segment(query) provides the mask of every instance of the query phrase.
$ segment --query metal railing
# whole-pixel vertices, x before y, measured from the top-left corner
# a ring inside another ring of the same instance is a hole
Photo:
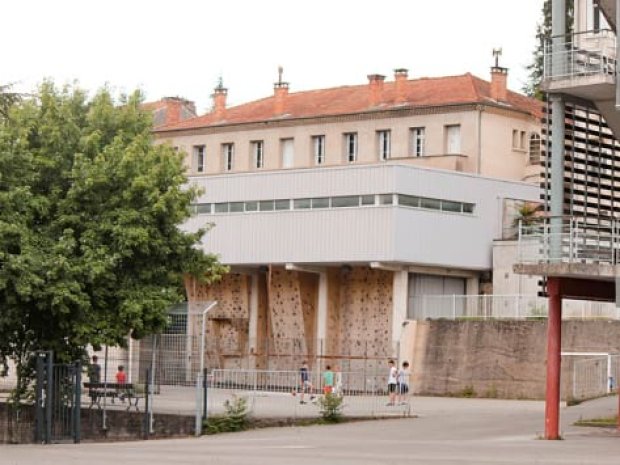
[[[616,40],[614,32],[610,30],[600,30],[598,31],[587,31],[548,38],[544,45],[544,63],[543,80],[558,80],[597,75],[616,76]]]
[[[578,357],[574,362],[572,366],[572,375],[570,391],[567,395],[574,400],[582,400],[605,396],[610,394],[617,389],[618,376],[620,373],[620,355],[608,354],[568,353],[563,353],[564,356],[569,356]]]
[[[427,320],[440,319],[457,320],[480,319],[508,319],[517,320],[546,318],[548,314],[548,298],[529,295],[419,295],[411,298],[407,316],[411,320]],[[620,312],[614,303],[565,299],[563,299],[563,319],[619,319]]]
[[[246,399],[250,415],[257,417],[286,418],[311,417],[319,415],[320,405],[319,399],[325,395],[323,378],[323,374],[316,371],[309,371],[307,384],[303,385],[299,371],[247,370],[223,369],[225,370],[213,370],[209,378],[208,397],[208,409],[209,415],[223,414],[225,402],[240,396]],[[342,415],[356,417],[395,415],[406,416],[411,413],[411,398],[413,387],[408,374],[398,384],[392,400],[388,391],[387,370],[385,373],[369,372],[335,372],[332,393],[342,397]],[[404,384],[408,388],[401,388]]]
[[[519,222],[518,239],[518,263],[572,263],[617,265],[620,248],[620,224],[614,220],[607,220],[596,223],[591,223],[581,218],[569,217],[544,217],[528,223]]]

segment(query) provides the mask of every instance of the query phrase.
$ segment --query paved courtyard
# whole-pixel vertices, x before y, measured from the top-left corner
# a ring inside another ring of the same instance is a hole
[[[570,426],[577,418],[612,415],[617,405],[617,397],[611,397],[561,410],[564,441],[543,441],[536,438],[543,432],[543,402],[437,398],[416,398],[412,408],[419,418],[361,422],[330,426],[276,428],[198,438],[103,444],[36,446],[4,446],[0,452],[0,464],[5,465],[86,464],[91,465],[130,464],[134,465],[183,464],[254,465],[266,464],[281,465],[334,464],[339,465],[426,464],[430,465],[477,464],[616,465],[620,460],[620,437],[614,430]]]

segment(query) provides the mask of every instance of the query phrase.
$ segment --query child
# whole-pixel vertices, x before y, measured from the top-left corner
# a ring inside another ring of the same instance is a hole
[[[118,370],[115,376],[116,378],[116,383],[119,384],[126,384],[127,382],[127,378],[126,374],[124,370],[124,366],[120,365],[119,364],[118,369]]]
[[[409,389],[409,380],[410,376],[409,367],[409,363],[406,361],[404,361],[401,368],[398,373],[398,399],[399,405],[405,405],[407,404],[406,400]]]
[[[310,381],[309,377],[309,373],[307,361],[303,361],[301,367],[299,371],[300,375],[301,386],[300,391],[301,389],[300,396],[300,404],[306,404],[304,396],[307,389],[310,394],[310,401],[314,401],[314,396],[312,393],[313,387]]]
[[[394,406],[396,401],[397,381],[398,373],[393,360],[389,360],[388,363],[389,368],[388,379],[388,392],[389,400],[386,406]]]
[[[334,374],[332,370],[330,365],[326,365],[326,370],[323,375],[323,390],[324,394],[330,394],[333,392],[334,382]]]

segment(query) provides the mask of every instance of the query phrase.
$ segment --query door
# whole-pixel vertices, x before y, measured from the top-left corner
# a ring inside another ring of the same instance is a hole
[[[465,307],[464,296],[466,287],[465,278],[445,276],[417,274],[409,273],[409,279],[408,302],[408,316],[410,319],[421,320],[428,318],[450,318],[462,316],[465,312]]]

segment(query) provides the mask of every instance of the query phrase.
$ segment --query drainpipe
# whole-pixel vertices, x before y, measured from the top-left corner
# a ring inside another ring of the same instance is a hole
[[[478,144],[477,151],[477,174],[481,174],[482,152],[481,139],[482,127],[481,123],[483,107],[479,105],[478,107],[477,130],[477,140]]]

